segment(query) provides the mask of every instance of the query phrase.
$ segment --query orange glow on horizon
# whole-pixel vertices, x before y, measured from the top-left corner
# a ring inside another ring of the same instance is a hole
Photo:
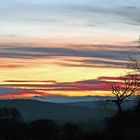
[[[81,67],[75,66],[81,62],[78,61],[82,60],[82,61],[86,60],[91,59],[91,56],[86,58],[81,56],[77,57],[71,56],[69,57],[64,55],[63,57],[54,56],[54,57],[47,58],[47,56],[42,58],[35,58],[25,59],[16,57],[8,58],[0,58],[1,63],[0,66],[1,79],[0,80],[1,87],[12,83],[8,82],[6,83],[3,81],[12,80],[23,80],[27,81],[29,80],[28,84],[35,84],[31,81],[37,81],[36,84],[42,84],[43,83],[42,82],[38,82],[41,81],[47,81],[45,80],[55,81],[59,83],[80,81],[93,79],[94,80],[99,80],[98,77],[106,76],[110,76],[117,77],[126,74],[126,71],[130,71],[127,69],[122,68],[104,67],[100,67],[100,65],[91,67],[85,66]],[[34,45],[34,47],[40,45],[40,47],[46,47],[46,45],[51,45],[51,47],[64,47],[62,48],[71,47],[67,44],[71,43],[72,44],[75,42],[64,41],[64,42],[60,40],[51,42],[51,40],[39,39],[12,39],[7,40],[3,39],[4,40],[0,40],[0,44],[19,44],[19,48],[20,47],[25,44]],[[110,96],[112,95],[110,91],[99,91],[95,89],[95,90],[91,91],[85,90],[73,91],[71,90],[67,91],[57,90],[48,91],[52,93],[52,97],[54,93],[54,95],[75,96],[89,96],[87,95],[94,96]],[[43,91],[45,93],[32,94],[34,93],[28,93],[14,94],[0,95],[0,98],[29,98],[37,95],[38,96],[50,96]],[[70,64],[75,64],[72,66],[67,66],[59,63],[59,61],[64,62],[64,64],[66,60]],[[102,61],[103,60],[109,62],[112,60],[105,58],[107,59],[97,58],[95,56],[94,60]],[[36,87],[27,87],[29,88],[22,86],[24,87],[20,87],[20,89],[30,89],[35,88],[32,90],[36,90]],[[96,47],[93,49],[100,51],[106,48],[100,48]],[[14,84],[16,85],[20,85],[22,83],[15,82]],[[81,48],[85,51],[87,49],[85,48]],[[118,60],[113,60],[114,62],[118,62]],[[93,42],[89,42],[90,45],[90,43],[94,43],[97,41]],[[43,84],[48,84],[52,84],[50,83],[44,83]],[[27,84],[26,82],[23,82],[23,84]],[[111,48],[112,51],[115,48]],[[79,43],[77,40],[77,44]],[[17,88],[16,86],[13,88]],[[87,86],[89,85],[84,85]]]
[[[0,98],[8,98],[12,99],[19,98],[30,98],[34,96],[112,96],[111,88],[106,88],[107,82],[122,86],[125,84],[119,76],[125,76],[134,71],[132,64],[140,58],[139,51],[140,42],[139,35],[139,14],[138,14],[140,7],[136,1],[131,0],[122,2],[121,0],[115,2],[112,0],[65,0],[34,0],[13,0],[12,2],[9,0],[1,1],[0,7],[2,11],[0,17],[1,20],[0,25],[1,30],[0,37]]]
[[[92,91],[94,92],[88,91],[84,91],[86,92],[65,92],[64,95],[62,91],[61,94],[61,96],[73,97],[71,96],[75,97],[73,96],[77,97],[80,96],[78,97],[83,96],[114,96],[110,93],[112,92],[105,91],[107,92],[103,91]],[[20,94],[6,94],[0,95],[0,98],[3,99],[20,99],[25,98],[25,99],[34,97],[35,96],[42,96],[38,94],[34,94],[30,93],[32,94],[28,93],[22,93]],[[51,95],[46,95],[46,97],[49,96],[60,96],[60,94],[56,95],[58,94],[52,95],[54,94],[49,94]]]

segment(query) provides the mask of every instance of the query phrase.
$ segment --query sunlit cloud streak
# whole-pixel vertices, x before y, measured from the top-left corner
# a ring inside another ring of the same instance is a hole
[[[56,81],[52,80],[41,81],[41,80],[36,81],[34,80],[7,80],[2,82],[13,83],[41,83],[39,82],[44,83],[56,83]]]
[[[11,96],[11,98],[13,94],[13,98],[25,96],[25,97],[42,96],[65,96],[69,95],[66,93],[71,93],[71,92],[75,93],[75,96],[77,96],[77,92],[93,92],[92,95],[97,95],[93,93],[98,91],[102,93],[99,94],[102,96],[104,96],[104,92],[109,92],[111,96],[112,95],[111,92],[112,90],[111,85],[123,86],[125,85],[125,81],[123,80],[127,80],[128,76],[127,74],[126,76],[122,77],[106,77],[108,76],[99,77],[96,79],[92,79],[79,81],[71,82],[60,82],[52,81],[52,83],[48,82],[49,83],[44,84],[44,80],[43,83],[35,83],[41,81],[32,81],[34,80],[25,81],[26,84],[22,84],[23,81],[19,80],[8,80],[4,82],[5,84],[0,85],[0,97],[4,97],[4,95],[6,95],[5,97]],[[139,75],[133,75],[137,78],[139,78]],[[29,82],[34,82],[32,83],[27,83]]]
[[[106,86],[107,86],[106,83],[107,85],[106,81],[101,80],[97,79],[98,80],[94,79],[90,79],[92,80],[87,80],[72,82],[60,82],[49,84],[6,84],[0,85],[0,87],[19,88],[24,89],[34,90],[38,90],[55,91],[95,91],[99,90],[100,91],[104,91],[108,90]],[[11,83],[16,83],[14,82],[11,80],[10,79]],[[114,83],[118,83],[116,82],[118,81],[114,82]]]

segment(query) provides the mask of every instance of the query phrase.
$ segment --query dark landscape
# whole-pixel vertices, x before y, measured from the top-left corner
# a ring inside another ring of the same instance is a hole
[[[139,104],[138,100],[126,100],[123,106],[124,110],[122,115],[118,115],[116,105],[110,101],[104,100],[87,101],[63,103],[58,103],[44,102],[31,99],[16,99],[14,100],[0,100],[0,139],[5,140],[36,140],[88,140],[86,139],[93,140],[106,140],[104,139],[112,140],[116,139],[128,140],[128,138],[133,139],[131,138],[139,139],[140,137],[139,133],[140,129],[140,123],[138,118],[140,117],[140,111]]]

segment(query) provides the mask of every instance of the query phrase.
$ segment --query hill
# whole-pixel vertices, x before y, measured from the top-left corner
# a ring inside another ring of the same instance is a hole
[[[29,100],[21,99],[23,100],[16,99],[18,100],[1,100],[0,103],[0,107],[7,107],[16,108],[20,111],[22,115],[24,120],[28,121],[32,121],[38,119],[49,119],[61,121],[76,121],[92,119],[95,115],[94,111],[92,109],[88,109],[84,107],[74,106],[63,104],[54,103],[38,101],[34,100]]]

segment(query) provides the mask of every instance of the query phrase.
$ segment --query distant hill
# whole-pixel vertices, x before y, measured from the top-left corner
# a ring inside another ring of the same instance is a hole
[[[37,100],[50,102],[59,103],[65,103],[74,102],[72,103],[77,102],[82,102],[85,101],[83,102],[90,101],[102,101],[107,99],[107,98],[111,99],[114,97],[99,96],[46,96],[48,97],[44,96],[35,96],[30,99],[32,99]]]
[[[92,109],[88,109],[84,107],[73,106],[64,104],[52,103],[48,102],[44,102],[33,100],[29,100],[21,99],[23,100],[16,99],[18,100],[0,100],[0,107],[6,107],[17,108],[21,113],[23,117],[26,121],[30,121],[38,119],[49,119],[63,121],[75,121],[93,119],[94,115],[95,117],[95,113]]]
[[[36,100],[26,99],[17,99],[15,100],[0,100],[0,107],[6,107],[17,108],[21,113],[25,121],[31,121],[39,119],[49,119],[62,122],[80,122],[91,123],[92,120],[92,122],[97,124],[107,117],[111,116],[113,114],[117,111],[115,107],[116,106],[111,103],[107,103],[106,101],[92,101],[86,102],[58,103],[44,102]]]
[[[106,102],[108,101],[102,100],[103,101],[99,100],[100,101],[96,100],[98,101],[88,101],[74,102],[65,103],[65,104],[75,106],[84,107],[89,108],[93,110],[94,108],[94,110],[96,109],[100,110],[103,109],[107,110],[105,109],[112,111],[112,112],[117,111],[117,109],[115,103],[114,103],[110,101]],[[122,105],[124,109],[126,109],[134,107],[136,105],[136,101],[132,100],[126,100]]]
[[[111,96],[35,96],[31,98],[30,99],[42,101],[46,102],[61,103],[71,103],[82,102],[86,102],[101,101],[112,100],[116,98],[117,97]],[[134,97],[130,96],[132,97],[127,98],[127,100],[133,100],[136,98]]]

